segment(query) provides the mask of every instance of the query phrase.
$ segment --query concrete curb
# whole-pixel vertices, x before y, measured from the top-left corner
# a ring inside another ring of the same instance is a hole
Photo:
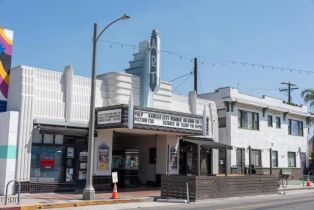
[[[314,187],[301,187],[299,188],[295,188],[285,189],[286,191],[299,190],[314,190]],[[278,189],[278,191],[282,191],[282,189]]]
[[[188,203],[187,200],[181,199],[163,199],[160,198],[155,200],[157,202],[163,202],[178,203]]]
[[[86,206],[99,205],[118,204],[126,203],[141,202],[152,201],[154,200],[149,198],[145,198],[143,199],[128,199],[108,200],[102,200],[84,201],[66,202],[60,203],[40,204],[28,204],[17,206],[12,206],[0,207],[0,210],[30,210],[43,209],[60,208],[71,207]]]

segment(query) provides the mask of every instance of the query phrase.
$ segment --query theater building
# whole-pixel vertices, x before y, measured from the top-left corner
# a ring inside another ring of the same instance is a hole
[[[306,166],[306,160],[308,156],[307,142],[310,124],[310,122],[313,117],[307,110],[307,106],[289,104],[282,100],[266,96],[260,97],[251,96],[241,93],[238,89],[227,87],[218,89],[214,92],[199,95],[198,97],[216,102],[218,112],[219,130],[219,141],[233,146],[233,150],[228,151],[228,173],[245,173],[250,161],[256,169],[257,174],[270,174],[270,167],[273,167],[273,174],[278,174],[281,168],[286,173],[290,174],[292,178],[298,178],[302,175],[303,171]],[[220,156],[225,154],[220,152]]]
[[[120,185],[126,187],[134,187],[140,185],[159,185],[161,174],[201,174],[205,175],[218,173],[218,147],[223,145],[218,144],[218,120],[215,102],[197,97],[196,93],[192,92],[187,96],[178,95],[172,92],[172,84],[159,79],[159,33],[154,30],[150,41],[141,42],[139,47],[140,51],[134,54],[134,59],[130,63],[130,67],[123,72],[109,72],[97,76],[96,87],[96,121],[94,157],[94,185],[96,190],[110,188],[111,171],[118,171]],[[22,192],[43,192],[77,190],[83,189],[85,185],[87,162],[87,148],[90,95],[90,78],[75,75],[72,66],[68,66],[61,72],[21,65],[12,69],[10,73],[10,83],[7,106],[7,112],[0,113],[1,143],[7,148],[1,160],[6,167],[0,169],[0,194],[3,194],[5,184],[10,180],[14,179],[22,181]],[[211,146],[201,148],[190,139],[204,138]]]

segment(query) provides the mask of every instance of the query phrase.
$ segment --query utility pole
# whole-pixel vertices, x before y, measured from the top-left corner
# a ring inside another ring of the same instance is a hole
[[[193,70],[194,74],[194,90],[196,93],[196,95],[198,90],[197,79],[198,68],[197,63],[197,58],[194,58],[194,72]]]
[[[282,92],[288,92],[288,102],[289,104],[292,103],[291,94],[292,91],[298,89],[299,89],[296,84],[292,84],[291,82],[284,82],[280,83],[283,85],[287,85],[287,88],[280,88],[279,91]]]

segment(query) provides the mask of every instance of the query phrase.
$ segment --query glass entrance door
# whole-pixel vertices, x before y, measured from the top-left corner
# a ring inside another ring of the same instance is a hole
[[[209,149],[201,149],[200,156],[200,175],[206,176],[210,174],[211,174],[211,150]]]

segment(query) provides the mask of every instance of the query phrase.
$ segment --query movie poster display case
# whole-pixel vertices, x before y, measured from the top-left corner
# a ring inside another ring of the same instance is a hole
[[[121,187],[135,187],[139,185],[139,154],[139,150],[131,149],[125,149],[123,150],[115,150],[113,151],[112,160],[112,171],[117,171],[118,173],[119,181],[118,185]]]

